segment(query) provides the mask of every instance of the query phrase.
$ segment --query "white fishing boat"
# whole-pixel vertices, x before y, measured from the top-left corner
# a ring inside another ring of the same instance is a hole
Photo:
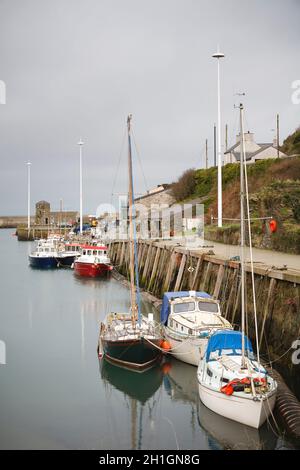
[[[38,240],[37,244],[34,251],[29,255],[29,263],[31,267],[41,269],[49,269],[58,267],[58,263],[57,258],[62,248],[61,239],[54,237],[50,237],[52,238]]]
[[[247,176],[245,153],[243,117],[243,105],[240,105],[240,120],[241,150],[240,155],[241,233],[241,326],[242,332],[228,331],[217,331],[209,340],[206,353],[200,361],[197,372],[200,400],[211,410],[227,418],[258,429],[268,418],[271,414],[275,405],[277,389],[277,384],[260,362],[258,335],[253,263]],[[245,219],[244,215],[245,205],[247,206],[248,231],[250,252],[252,289],[257,358],[255,357],[251,343],[245,334],[246,324],[246,285],[244,256],[245,234]]]
[[[178,292],[169,292],[164,294],[161,310],[161,321],[164,326],[164,335],[170,346],[169,353],[178,359],[194,366],[198,366],[200,360],[204,355],[209,337],[216,331],[222,329],[228,329],[232,328],[230,323],[221,314],[219,302],[205,292],[187,291],[182,291]]]

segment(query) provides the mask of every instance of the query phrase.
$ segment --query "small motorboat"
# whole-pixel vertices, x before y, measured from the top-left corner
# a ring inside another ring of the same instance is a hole
[[[79,257],[77,257],[74,263],[74,271],[76,275],[86,277],[100,277],[108,274],[112,271],[113,267],[110,262],[110,259],[107,254],[107,247],[98,245],[82,245],[81,248],[81,253]]]
[[[207,292],[183,291],[180,292],[168,292],[164,294],[161,310],[161,322],[163,325],[164,335],[170,346],[169,353],[181,361],[197,366],[200,360],[204,355],[209,337],[216,331],[222,329],[232,329],[231,324],[223,316],[222,318],[218,300],[213,299]]]
[[[58,266],[57,258],[59,253],[60,247],[60,240],[56,238],[51,238],[47,239],[40,239],[37,244],[36,248],[29,256],[29,263],[31,267],[42,269],[46,269],[57,268]]]
[[[72,264],[73,266],[75,260],[81,255],[81,250],[82,244],[78,243],[65,243],[64,248],[63,250],[58,252],[57,259],[56,257],[57,261],[58,267],[72,267]]]

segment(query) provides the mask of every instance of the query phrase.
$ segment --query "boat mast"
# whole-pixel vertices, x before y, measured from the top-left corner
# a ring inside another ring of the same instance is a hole
[[[129,115],[127,119],[128,141],[128,163],[129,185],[129,245],[130,263],[129,261],[130,281],[131,305],[132,319],[132,323],[135,327],[137,316],[137,308],[135,287],[134,270],[134,238],[133,215],[133,207],[134,203],[133,190],[133,181],[132,162],[131,139],[131,123],[132,115]]]
[[[245,235],[244,205],[244,175],[245,153],[244,129],[243,116],[243,105],[241,102],[240,107],[240,223],[241,227],[240,231],[241,243],[240,241],[241,251],[240,255],[241,271],[241,314],[242,336],[242,362],[241,364],[242,368],[245,367],[245,272],[244,257]]]

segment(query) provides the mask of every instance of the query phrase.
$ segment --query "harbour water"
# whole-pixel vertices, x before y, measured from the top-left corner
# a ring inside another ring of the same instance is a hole
[[[27,255],[32,249],[33,243],[19,242],[12,235],[12,230],[0,230],[1,274],[0,292],[1,298],[0,325],[0,339],[6,343],[6,365],[0,365],[0,449],[120,449],[277,449],[294,447],[271,422],[258,431],[245,427],[214,414],[199,402],[196,377],[196,368],[175,360],[165,359],[163,363],[142,374],[118,368],[98,359],[96,350],[100,323],[107,311],[126,311],[129,307],[129,290],[114,279],[77,279],[71,270],[56,270],[42,271],[29,268]],[[153,306],[145,302],[143,306],[145,312],[153,311]]]

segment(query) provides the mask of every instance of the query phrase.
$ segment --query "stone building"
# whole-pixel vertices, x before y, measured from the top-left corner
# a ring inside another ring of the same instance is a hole
[[[36,210],[35,221],[36,225],[48,225],[50,222],[50,203],[42,200],[36,203]]]
[[[135,204],[140,204],[144,205],[147,209],[151,209],[151,205],[158,204],[163,205],[170,206],[175,203],[175,199],[172,195],[171,190],[171,185],[166,184],[162,184],[152,189],[147,191],[147,193],[135,199]]]
[[[45,226],[45,225],[56,226],[71,226],[78,222],[79,218],[79,213],[76,211],[50,211],[50,203],[42,200],[36,203],[35,224]]]

